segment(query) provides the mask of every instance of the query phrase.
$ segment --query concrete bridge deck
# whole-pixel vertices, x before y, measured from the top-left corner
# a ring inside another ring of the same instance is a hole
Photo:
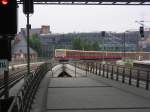
[[[40,85],[38,93],[36,95],[35,102],[32,107],[32,112],[150,112],[150,91],[145,90],[141,88],[138,88],[124,84],[111,80],[103,78],[102,77],[88,74],[86,78],[85,75],[81,77],[65,78],[51,78],[51,72],[49,72],[43,80],[41,84]],[[55,75],[57,74],[52,74]]]

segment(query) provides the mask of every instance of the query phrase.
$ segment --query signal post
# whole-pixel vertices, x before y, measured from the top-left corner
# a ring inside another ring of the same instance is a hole
[[[4,84],[5,86],[4,99],[0,99],[0,111],[5,112],[6,112],[13,99],[12,97],[9,97],[9,89],[8,85],[9,73],[9,61],[11,61],[11,41],[15,36],[17,32],[17,1],[15,0],[1,0],[0,3],[0,70],[4,75]]]

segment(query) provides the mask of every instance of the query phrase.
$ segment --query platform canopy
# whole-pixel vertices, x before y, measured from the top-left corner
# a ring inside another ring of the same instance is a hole
[[[150,0],[34,0],[34,4],[43,4],[58,5],[150,5]],[[24,0],[17,0],[18,4],[22,4],[22,1]]]

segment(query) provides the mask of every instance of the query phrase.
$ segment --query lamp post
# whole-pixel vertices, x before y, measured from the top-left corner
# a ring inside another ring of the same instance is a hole
[[[27,81],[27,79],[30,74],[30,44],[29,46],[30,42],[29,44],[29,37],[30,39],[29,34],[29,30],[31,29],[31,25],[29,23],[29,12],[27,15],[27,23],[26,27],[27,31],[27,76],[25,77],[25,81]]]
[[[125,56],[126,49],[125,42],[126,44],[125,40],[126,42],[125,37],[126,35],[124,31],[123,36],[122,46],[123,56],[123,61],[125,61],[125,57],[126,55]]]
[[[106,34],[106,32],[104,31],[102,31],[101,34],[102,39],[103,49],[102,51],[104,52],[104,38]],[[102,62],[104,62],[104,54],[103,52],[102,58]]]
[[[131,32],[127,30],[127,32],[126,30],[123,34],[123,44],[122,42],[123,46],[123,58],[124,56],[123,61],[125,61],[126,57],[126,33]]]
[[[140,36],[136,35],[137,39],[136,37],[137,41],[136,39],[137,42],[135,43],[137,44],[136,47],[137,47],[136,50],[137,54],[136,59],[139,60],[139,50],[140,52],[139,45],[139,37]]]

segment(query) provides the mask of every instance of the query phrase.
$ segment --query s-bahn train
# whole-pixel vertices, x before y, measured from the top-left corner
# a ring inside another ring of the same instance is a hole
[[[110,60],[108,59],[112,60],[110,59],[118,60],[123,58],[134,59],[150,59],[150,52],[118,52],[102,51],[90,51],[76,50],[60,49],[56,49],[55,52],[55,59],[60,60],[101,60],[103,59],[108,60],[106,59]]]

